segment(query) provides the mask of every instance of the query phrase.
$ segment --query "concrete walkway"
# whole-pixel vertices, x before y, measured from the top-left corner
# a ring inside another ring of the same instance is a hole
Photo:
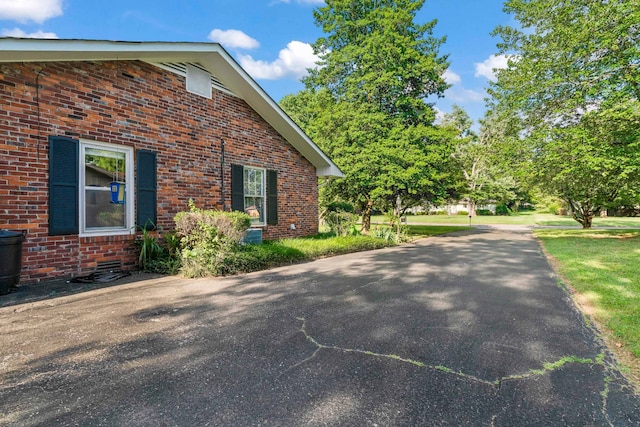
[[[640,398],[629,386],[561,287],[531,233],[525,230],[475,229],[447,237],[436,237],[396,248],[360,253],[230,278],[193,280],[158,278],[0,308],[0,425],[34,426],[39,425],[232,426],[266,425],[491,426],[640,426]]]

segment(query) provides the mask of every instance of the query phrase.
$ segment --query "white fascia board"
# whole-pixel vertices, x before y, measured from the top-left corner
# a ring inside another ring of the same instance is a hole
[[[120,60],[139,60],[147,62],[198,62],[234,93],[246,102],[308,160],[314,165],[318,176],[344,177],[343,173],[284,112],[230,55],[218,43],[164,42],[134,42],[82,40],[40,39],[0,38],[0,62],[97,61]]]

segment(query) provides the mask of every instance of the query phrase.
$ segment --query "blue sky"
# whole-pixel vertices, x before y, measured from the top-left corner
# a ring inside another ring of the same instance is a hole
[[[312,9],[325,3],[321,0],[120,0],[101,1],[80,0],[0,0],[0,36],[145,41],[161,41],[220,42],[276,102],[287,94],[294,93],[303,88],[299,80],[303,76],[307,67],[313,66],[314,59],[310,44],[322,35],[320,29],[314,25]],[[513,23],[512,19],[502,12],[502,0],[427,0],[416,20],[419,24],[436,18],[435,35],[448,37],[440,52],[449,55],[450,67],[445,77],[452,86],[446,93],[444,99],[434,99],[437,110],[448,113],[454,103],[460,105],[475,119],[481,118],[484,111],[484,96],[493,68],[505,66],[504,58],[495,56],[497,39],[488,35],[497,25]]]

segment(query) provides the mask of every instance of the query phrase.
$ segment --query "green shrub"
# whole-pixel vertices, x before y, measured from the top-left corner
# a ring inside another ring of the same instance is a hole
[[[462,210],[461,210],[457,212],[457,215],[464,216],[465,216],[469,215],[468,211]]]
[[[559,214],[561,208],[560,204],[554,203],[550,203],[546,208],[547,211],[552,214],[557,215]]]
[[[496,215],[507,216],[512,215],[512,210],[505,204],[500,204],[496,206]]]
[[[228,274],[228,269],[229,260],[240,247],[240,243],[251,223],[251,219],[247,214],[240,212],[228,212],[198,209],[190,200],[190,211],[178,213],[174,218],[177,233],[180,237],[181,273],[188,277],[201,277]]]
[[[341,211],[329,211],[324,214],[323,220],[331,233],[337,236],[343,236],[360,234],[356,225],[358,218],[358,216],[352,213]]]
[[[356,212],[354,207],[351,203],[347,202],[336,201],[336,202],[329,203],[326,207],[326,211],[329,212],[345,212],[352,213]]]
[[[246,229],[250,227],[251,223],[251,219],[247,214],[235,211],[231,212],[227,212],[214,210],[203,210],[196,207],[190,199],[189,203],[190,209],[188,212],[179,212],[174,218],[176,225],[176,232],[182,236],[182,242],[183,247],[187,247],[191,246],[189,239],[204,230],[203,225],[212,227],[207,233],[214,232],[216,239],[231,242],[239,243],[246,233]]]
[[[480,216],[491,216],[495,214],[491,211],[492,210],[487,209],[478,209],[477,211],[477,215]]]
[[[372,237],[385,240],[387,242],[394,243],[398,244],[409,240],[408,234],[406,226],[401,226],[399,234],[396,227],[374,227],[371,232]]]

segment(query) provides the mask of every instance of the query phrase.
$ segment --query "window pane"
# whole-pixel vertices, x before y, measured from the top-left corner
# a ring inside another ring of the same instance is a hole
[[[251,218],[252,224],[264,224],[264,211],[264,198],[260,197],[245,197],[245,211]]]
[[[263,185],[264,180],[263,173],[264,171],[260,170],[256,170],[256,183],[255,191],[254,195],[259,196],[264,196],[264,192]]]
[[[112,202],[110,182],[120,182],[122,186],[126,188],[126,158],[125,153],[111,150],[85,147],[85,167],[84,171],[85,191],[85,229],[106,228],[126,228],[125,200]]]
[[[245,167],[244,172],[244,192],[245,196],[257,196],[264,197],[264,171],[261,169],[256,169]]]
[[[125,215],[125,204],[119,204],[111,203],[111,194],[108,187],[105,192],[102,188],[86,188],[85,193],[85,220],[87,229],[94,228],[126,228]]]

